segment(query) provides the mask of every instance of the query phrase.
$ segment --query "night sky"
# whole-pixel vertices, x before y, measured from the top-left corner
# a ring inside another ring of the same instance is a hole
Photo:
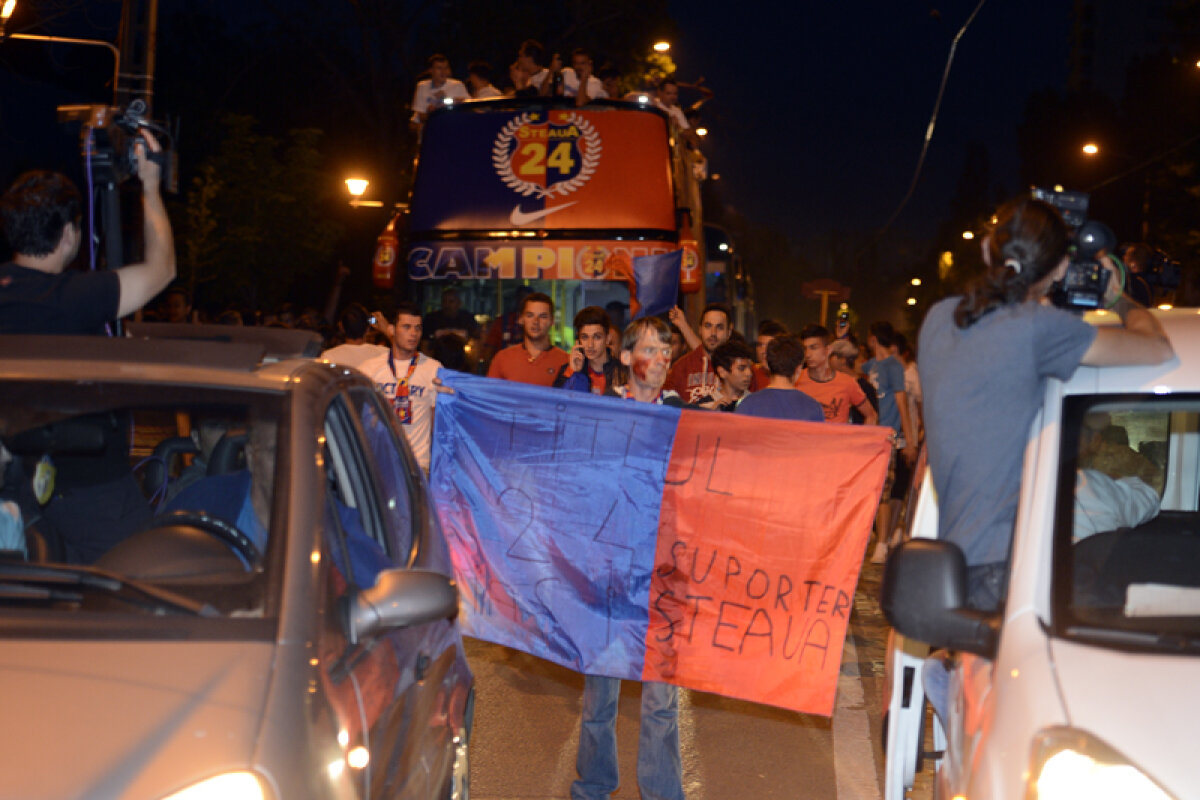
[[[741,14],[722,4],[676,2],[670,4],[682,32],[672,53],[684,77],[702,75],[717,94],[706,111],[712,167],[725,182],[724,197],[742,213],[780,227],[802,243],[829,231],[874,231],[891,216],[909,186],[952,40],[977,3],[959,0],[934,6],[910,2],[810,2],[740,5]],[[962,169],[968,142],[977,141],[988,147],[992,177],[1010,193],[1019,191],[1015,133],[1028,95],[1034,90],[1066,84],[1071,3],[1034,0],[988,0],[960,42],[920,185],[894,227],[899,233],[927,237],[941,220]]]
[[[891,216],[909,186],[952,40],[977,3],[958,0],[937,5],[879,0],[863,3],[819,2],[722,4],[669,0],[679,30],[671,54],[684,82],[703,75],[716,96],[704,109],[710,170],[722,176],[721,198],[746,218],[784,231],[816,269],[838,274],[823,247],[831,232],[864,240]],[[960,42],[933,139],[916,193],[881,242],[885,268],[890,245],[930,238],[947,214],[970,142],[983,144],[990,160],[992,184],[1009,196],[1020,190],[1015,136],[1027,96],[1037,89],[1064,87],[1067,70],[1071,3],[1034,0],[988,0]],[[0,178],[10,179],[17,169],[37,164],[61,168],[78,153],[53,121],[55,103],[106,100],[106,89],[91,97],[53,97],[37,81],[4,72],[4,52],[0,55]],[[93,14],[100,27],[89,35],[115,39],[115,19]],[[229,4],[207,0],[211,8]],[[454,65],[462,77],[466,65]],[[57,139],[57,155],[48,148]]]

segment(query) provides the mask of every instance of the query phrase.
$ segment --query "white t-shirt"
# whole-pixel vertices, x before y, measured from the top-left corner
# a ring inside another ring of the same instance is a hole
[[[432,383],[442,365],[436,360],[418,353],[418,360],[411,376],[408,380],[408,397],[411,408],[411,420],[402,425],[410,446],[422,469],[428,472],[430,465],[431,437],[434,410],[437,393]],[[398,384],[408,375],[410,360],[401,361],[392,359],[390,351],[381,356],[374,358],[361,365],[358,369],[375,383],[376,387],[387,399],[394,409]]]
[[[565,96],[573,97],[578,95],[580,81],[573,68],[567,67],[562,70],[564,92]],[[588,77],[587,92],[589,98],[594,99],[607,98],[608,94],[604,91],[602,81],[594,75]]]
[[[679,130],[685,131],[691,128],[681,107],[677,105],[672,106],[668,106],[663,103],[655,96],[652,101],[656,107],[667,113],[670,119]]]
[[[457,79],[449,78],[440,87],[434,87],[431,79],[426,79],[417,83],[412,103],[414,123],[419,121],[418,113],[428,113],[438,106],[446,97],[451,98],[456,101],[470,99],[470,95],[465,85]]]
[[[543,85],[550,77],[550,73],[548,69],[544,67],[530,77],[530,85],[539,93],[542,91]]]
[[[321,358],[342,366],[360,367],[364,362],[387,353],[388,348],[381,345],[363,344],[343,344],[326,350],[321,353]]]
[[[503,93],[492,84],[488,84],[477,91],[474,95],[474,99],[479,100],[491,99],[503,96]]]
[[[904,367],[905,391],[908,404],[908,409],[914,435],[920,440],[921,428],[921,417],[919,406],[923,403],[918,368],[916,362],[911,362]]]
[[[1077,473],[1074,507],[1073,543],[1103,531],[1113,531],[1123,527],[1136,527],[1156,517],[1160,509],[1160,500],[1156,491],[1138,477],[1128,476],[1115,479],[1097,470],[1080,468]]]

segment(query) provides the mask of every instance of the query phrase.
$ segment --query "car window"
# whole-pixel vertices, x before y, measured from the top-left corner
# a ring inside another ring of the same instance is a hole
[[[376,391],[355,387],[349,394],[353,406],[356,411],[374,465],[384,518],[398,559],[402,563],[409,563],[414,539],[414,495],[417,485],[413,478],[413,462],[406,450],[407,445],[392,423],[394,416],[381,403]]]
[[[1064,414],[1055,537],[1055,626],[1061,632],[1088,637],[1109,637],[1128,645],[1167,646],[1179,636],[1200,636],[1200,397],[1172,395],[1121,395],[1066,399]]]
[[[112,591],[100,588],[74,593],[68,602],[51,603],[32,599],[38,592],[0,602],[0,615],[5,609],[162,614],[164,604],[137,600],[143,584],[162,589],[227,616],[260,617],[266,612],[272,560],[269,556],[279,526],[274,508],[281,478],[277,473],[279,430],[285,425],[283,395],[226,389],[111,382],[12,381],[0,385],[0,556],[12,564],[46,565],[59,570],[100,570],[122,577],[127,585]],[[14,580],[31,584],[46,580],[32,575]]]

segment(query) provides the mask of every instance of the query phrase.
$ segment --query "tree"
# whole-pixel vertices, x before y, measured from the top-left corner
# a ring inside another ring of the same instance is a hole
[[[217,152],[202,163],[188,193],[181,235],[181,279],[193,288],[198,303],[257,308],[271,307],[286,300],[303,300],[317,305],[324,287],[313,287],[311,279],[328,265],[342,227],[329,219],[329,209],[338,200],[332,196],[317,147],[321,132],[311,128],[292,131],[286,143],[256,132],[253,117],[230,115],[223,120],[224,133]]]

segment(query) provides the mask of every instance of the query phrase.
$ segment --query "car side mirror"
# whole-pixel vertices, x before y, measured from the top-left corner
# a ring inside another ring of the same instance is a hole
[[[896,630],[907,637],[940,648],[967,652],[994,659],[997,647],[1000,618],[999,613],[988,613],[966,607],[967,569],[962,551],[951,542],[929,539],[911,539],[900,545],[889,557],[883,579],[881,605],[885,616]]]
[[[458,596],[454,580],[434,571],[406,569],[390,569],[380,572],[374,586],[361,590],[350,599],[346,606],[347,637],[353,645],[382,631],[453,618],[458,613]]]

